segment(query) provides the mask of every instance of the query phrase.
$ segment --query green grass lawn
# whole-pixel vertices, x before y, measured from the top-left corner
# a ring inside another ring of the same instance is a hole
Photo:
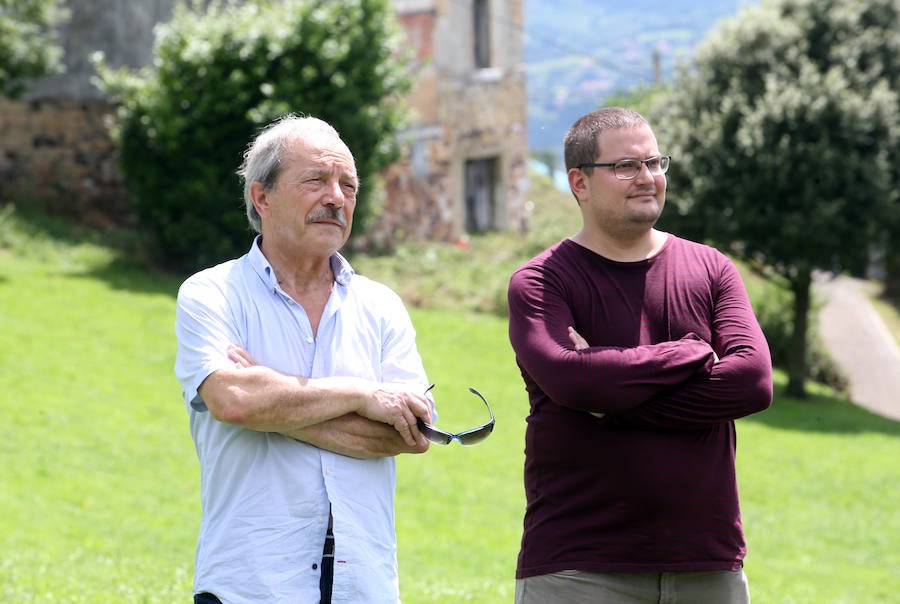
[[[195,539],[199,521],[198,468],[177,383],[172,373],[175,345],[172,327],[177,280],[130,267],[101,245],[53,240],[39,231],[4,230],[0,222],[0,346],[4,350],[0,374],[0,411],[4,418],[0,448],[0,602],[172,603],[189,601]],[[770,411],[739,423],[739,477],[750,552],[746,567],[755,604],[900,602],[900,482],[900,423],[880,418],[818,389],[810,400],[799,403],[779,394]],[[511,603],[524,499],[521,478],[526,397],[508,345],[505,318],[462,310],[413,308],[412,313],[445,428],[457,431],[485,422],[485,409],[466,389],[474,385],[492,402],[497,422],[493,435],[477,447],[434,447],[427,455],[400,458],[397,506],[402,596],[407,604],[438,602]]]

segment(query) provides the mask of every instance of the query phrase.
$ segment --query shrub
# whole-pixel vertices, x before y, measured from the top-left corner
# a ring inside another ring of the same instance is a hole
[[[108,69],[98,57],[99,86],[121,103],[116,133],[120,146],[122,169],[134,202],[135,213],[156,259],[174,268],[191,271],[242,253],[248,247],[250,235],[236,170],[249,140],[259,129],[277,117],[290,112],[313,115],[334,124],[355,155],[360,179],[365,185],[398,156],[395,135],[405,115],[399,100],[411,83],[398,50],[399,33],[390,0],[350,0],[324,3],[301,0],[263,1],[251,2],[212,2],[208,8],[177,6],[172,21],[157,30],[154,67],[134,72]],[[373,187],[363,186],[357,201],[356,224],[364,229],[370,215]]]
[[[59,44],[58,26],[69,17],[69,12],[63,5],[62,0],[0,0],[0,95],[16,99],[25,92],[27,81],[32,79],[62,71],[62,49]]]

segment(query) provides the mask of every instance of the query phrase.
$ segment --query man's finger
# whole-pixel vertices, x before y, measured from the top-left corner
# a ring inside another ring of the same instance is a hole
[[[569,337],[573,344],[576,350],[581,350],[585,349],[589,347],[588,343],[573,327],[569,326],[568,329],[568,333]]]
[[[233,344],[228,347],[228,355],[231,360],[234,361],[237,368],[244,368],[253,366],[257,364],[255,360],[249,353],[240,346]]]
[[[410,425],[404,418],[400,418],[395,425],[395,427],[408,446],[416,446],[416,440],[411,430]]]

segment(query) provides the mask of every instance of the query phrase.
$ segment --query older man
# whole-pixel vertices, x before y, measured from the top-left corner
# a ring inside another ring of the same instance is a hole
[[[359,182],[353,156],[334,128],[316,118],[288,116],[267,127],[249,146],[240,169],[249,223],[259,233],[246,255],[200,272],[186,280],[178,294],[176,327],[178,350],[175,370],[182,387],[201,470],[202,520],[196,557],[195,602],[397,602],[399,598],[394,519],[395,454],[426,452],[429,443],[417,429],[417,419],[431,421],[433,405],[425,395],[427,381],[411,321],[399,297],[386,287],[356,274],[338,251],[349,238]]]

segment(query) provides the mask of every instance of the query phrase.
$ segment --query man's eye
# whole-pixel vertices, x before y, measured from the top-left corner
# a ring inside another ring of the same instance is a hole
[[[625,171],[640,170],[640,162],[636,160],[624,160],[617,162],[615,168]]]
[[[660,164],[660,160],[659,158],[655,158],[646,161],[647,166],[652,170],[655,170],[659,168]]]

